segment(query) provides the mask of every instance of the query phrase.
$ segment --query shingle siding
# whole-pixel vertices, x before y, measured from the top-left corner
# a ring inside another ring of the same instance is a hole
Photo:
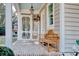
[[[66,4],[64,4],[64,6],[65,10],[64,8],[65,13],[64,11],[65,15],[65,25],[64,23],[65,27],[65,35],[64,33],[65,37],[65,51],[69,52],[68,51],[70,52],[71,51],[72,53],[73,49],[72,49],[75,44],[75,40],[79,38],[79,4],[77,4],[71,3],[73,4],[68,3]]]

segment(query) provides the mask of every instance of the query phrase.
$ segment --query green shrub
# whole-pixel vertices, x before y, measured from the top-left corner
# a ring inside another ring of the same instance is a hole
[[[1,46],[0,49],[0,56],[14,56],[14,54],[12,50],[10,48],[4,47]]]

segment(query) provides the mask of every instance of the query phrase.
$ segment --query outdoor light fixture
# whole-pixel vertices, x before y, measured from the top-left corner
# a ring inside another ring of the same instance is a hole
[[[34,9],[33,4],[31,4],[31,8],[30,8],[32,16],[33,16],[33,20],[37,22],[38,20],[39,22],[40,18],[39,14],[34,14]]]
[[[30,9],[33,16],[34,12],[34,8],[32,3],[31,5],[31,9]]]
[[[33,20],[37,22],[38,21],[40,21],[40,17],[39,14],[35,14],[34,17],[34,19]]]

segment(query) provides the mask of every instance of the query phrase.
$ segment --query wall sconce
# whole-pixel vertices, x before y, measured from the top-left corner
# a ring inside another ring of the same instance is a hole
[[[33,20],[37,22],[40,21],[40,17],[39,14],[38,14],[34,15],[34,16]]]

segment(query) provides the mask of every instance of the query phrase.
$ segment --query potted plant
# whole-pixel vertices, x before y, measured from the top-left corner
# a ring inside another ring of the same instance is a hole
[[[13,51],[9,48],[1,46],[0,47],[0,56],[14,56],[14,55]]]

